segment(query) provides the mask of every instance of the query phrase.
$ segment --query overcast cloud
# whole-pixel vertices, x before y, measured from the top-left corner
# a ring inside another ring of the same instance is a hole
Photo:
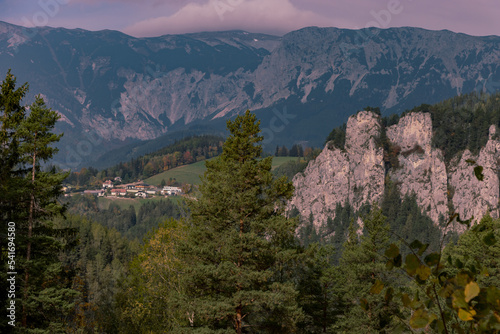
[[[500,2],[496,0],[354,0],[346,1],[326,0],[142,0],[0,0],[0,20],[27,26],[45,25],[70,28],[81,28],[91,30],[110,29],[119,30],[134,36],[158,36],[164,34],[240,29],[255,32],[281,34],[307,26],[331,26],[343,28],[362,28],[368,26],[390,27],[413,26],[436,30],[445,29],[475,35],[500,35]]]

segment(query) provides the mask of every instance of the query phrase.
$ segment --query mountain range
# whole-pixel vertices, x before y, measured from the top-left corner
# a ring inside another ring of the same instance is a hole
[[[144,38],[136,38],[114,31],[91,31],[44,27],[40,28],[26,28],[0,22],[0,74],[11,68],[19,83],[29,82],[30,88],[29,103],[37,93],[44,97],[48,105],[62,115],[56,131],[65,132],[56,161],[64,168],[77,168],[85,165],[104,166],[148,152],[148,147],[157,147],[188,134],[219,133],[224,131],[226,120],[250,108],[261,120],[267,150],[272,151],[276,145],[300,143],[311,146],[322,146],[331,129],[345,122],[349,116],[369,105],[380,107],[384,115],[401,112],[422,103],[434,103],[450,97],[473,91],[496,92],[500,87],[500,36],[477,37],[445,31],[432,31],[415,28],[366,29],[356,30],[311,27],[291,32],[281,37],[240,31],[212,32]]]

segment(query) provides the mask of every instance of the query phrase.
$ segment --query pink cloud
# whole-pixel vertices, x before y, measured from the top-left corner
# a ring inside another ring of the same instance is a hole
[[[352,0],[348,1],[332,0],[142,0],[49,0],[43,1],[21,0],[0,0],[0,20],[22,25],[26,23],[23,17],[32,22],[35,15],[45,12],[43,4],[60,3],[57,15],[48,15],[48,20],[37,20],[50,26],[77,27],[91,30],[102,29],[115,29],[137,36],[155,36],[166,34],[206,31],[240,29],[255,32],[281,34],[307,26],[328,26],[353,29],[376,25],[386,27],[412,26],[436,30],[445,29],[475,35],[500,35],[500,6],[492,0],[379,0]],[[396,12],[390,12],[390,8],[397,8]],[[390,16],[386,15],[389,10]]]
[[[296,7],[288,0],[211,0],[202,4],[196,3],[191,3],[185,6],[173,15],[149,19],[138,22],[124,29],[125,32],[135,36],[155,36],[163,34],[170,34],[191,32],[239,29],[255,32],[261,32],[284,33],[307,26],[335,26],[338,22],[309,10],[301,10]]]

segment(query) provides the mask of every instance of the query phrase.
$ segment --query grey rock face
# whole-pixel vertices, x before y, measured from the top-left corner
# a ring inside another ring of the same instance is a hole
[[[397,184],[402,196],[415,194],[417,202],[423,213],[427,214],[437,225],[441,219],[447,220],[449,213],[448,206],[450,203],[463,220],[473,218],[476,222],[488,211],[495,217],[499,216],[499,185],[498,171],[500,159],[500,143],[497,139],[497,130],[495,126],[490,127],[489,141],[480,151],[479,156],[474,156],[467,150],[455,158],[446,166],[442,152],[438,149],[432,147],[432,122],[430,113],[412,113],[401,118],[399,123],[386,129],[388,138],[392,145],[399,146],[398,165],[388,169],[386,179],[385,174],[382,148],[376,147],[376,138],[380,136],[380,122],[378,116],[370,112],[361,112],[349,118],[347,125],[345,151],[327,145],[315,161],[311,161],[303,174],[297,174],[293,181],[296,190],[290,206],[295,206],[304,218],[309,218],[311,214],[317,228],[326,223],[328,217],[334,218],[334,210],[337,204],[344,205],[347,199],[356,211],[363,204],[381,200],[384,193],[384,182],[389,179]],[[483,166],[484,181],[480,181],[475,177],[474,166]]]
[[[449,173],[449,183],[453,193],[452,204],[462,220],[473,218],[474,221],[479,220],[488,210],[494,218],[499,216],[499,181],[498,174],[500,151],[500,143],[496,138],[497,129],[493,124],[489,131],[489,139],[486,145],[480,151],[478,156],[472,155],[470,151],[466,150],[459,159],[455,157],[454,161]],[[480,181],[475,177],[474,169],[475,165],[483,167],[484,180]]]
[[[399,123],[388,128],[387,135],[392,144],[401,146],[401,153],[398,157],[399,161],[399,168],[392,169],[389,174],[392,180],[398,183],[401,196],[415,194],[417,199],[417,203],[422,209],[434,222],[438,222],[440,216],[446,217],[448,212],[447,201],[447,173],[442,153],[437,149],[431,148],[432,130],[432,122],[430,113],[413,113],[400,119]]]
[[[293,182],[296,189],[295,196],[289,204],[297,208],[303,217],[308,218],[313,215],[316,228],[325,223],[327,218],[332,215],[337,203],[343,204],[347,201],[357,210],[362,204],[380,200],[384,187],[384,176],[383,153],[382,149],[376,147],[375,140],[380,134],[381,125],[379,116],[371,112],[363,111],[349,118],[347,125],[346,143],[344,151],[338,148],[327,145],[315,161],[311,161],[303,174],[298,174],[294,177]]]

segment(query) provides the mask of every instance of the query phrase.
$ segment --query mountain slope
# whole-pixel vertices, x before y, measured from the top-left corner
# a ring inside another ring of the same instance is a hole
[[[495,91],[500,85],[500,37],[474,37],[447,31],[429,31],[415,28],[367,29],[358,31],[332,28],[305,28],[280,37],[236,31],[163,36],[154,38],[134,38],[115,31],[90,32],[78,29],[74,30],[48,28],[26,29],[0,22],[0,74],[11,67],[20,82],[29,81],[32,94],[43,93],[51,107],[64,115],[58,129],[66,133],[58,159],[64,166],[75,167],[102,157],[109,150],[203,124],[206,132],[219,131],[224,127],[224,120],[248,109],[255,111],[262,120],[267,146],[307,142],[311,145],[320,145],[331,128],[344,122],[353,110],[358,110],[367,105],[380,106],[384,113],[400,112],[424,102],[433,103],[452,96],[476,90]]]

